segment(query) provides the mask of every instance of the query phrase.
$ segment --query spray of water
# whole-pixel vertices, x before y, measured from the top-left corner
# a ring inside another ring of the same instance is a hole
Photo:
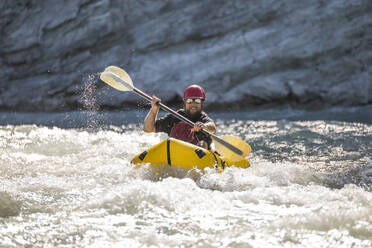
[[[87,111],[87,120],[86,124],[88,129],[95,129],[99,127],[100,125],[97,116],[103,114],[98,111],[100,111],[100,107],[97,101],[97,92],[98,74],[91,74],[83,81],[85,81],[84,86],[81,90],[81,94],[80,95],[81,101],[83,104],[83,109]]]

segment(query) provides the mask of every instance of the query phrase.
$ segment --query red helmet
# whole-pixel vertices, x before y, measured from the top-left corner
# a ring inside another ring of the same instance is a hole
[[[184,92],[183,99],[200,99],[205,100],[206,96],[204,89],[200,86],[195,84],[187,87]]]

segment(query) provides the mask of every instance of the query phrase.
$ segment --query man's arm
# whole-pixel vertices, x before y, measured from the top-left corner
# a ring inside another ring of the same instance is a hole
[[[212,121],[210,122],[204,123],[204,125],[203,129],[204,129],[213,134],[217,133],[216,132],[216,126],[214,122]]]
[[[216,132],[216,126],[214,122],[212,121],[211,121],[204,123],[200,122],[196,122],[192,130],[195,132],[199,132],[202,128],[203,129],[213,134],[217,133]]]
[[[144,121],[144,126],[143,130],[146,132],[155,132],[155,123],[159,110],[159,106],[158,104],[161,100],[155,96],[153,96],[152,99],[151,104],[151,108]]]

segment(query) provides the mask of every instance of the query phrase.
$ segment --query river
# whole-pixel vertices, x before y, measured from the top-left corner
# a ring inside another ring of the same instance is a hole
[[[155,172],[147,164],[137,169],[129,162],[135,155],[165,138],[165,134],[145,134],[142,130],[142,121],[147,111],[109,112],[27,113],[0,113],[0,247],[372,247],[372,106],[358,108],[335,108],[323,111],[265,110],[255,112],[211,113],[218,126],[218,135],[230,134],[240,137],[251,145],[253,151],[248,157],[252,166],[247,169],[231,167],[219,173],[213,170],[187,172],[176,168],[165,167]]]

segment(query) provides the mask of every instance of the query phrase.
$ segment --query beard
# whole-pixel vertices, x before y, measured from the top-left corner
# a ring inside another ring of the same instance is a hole
[[[192,113],[191,113],[188,111],[185,112],[189,115],[190,119],[198,119],[200,117],[201,113],[201,111],[196,112]]]
[[[191,121],[192,120],[194,122],[200,118],[202,111],[203,110],[199,110],[195,112],[193,112],[191,113],[190,111],[185,109],[185,111]]]
[[[193,111],[191,111],[189,110],[193,107],[189,108],[186,108],[186,104],[185,102],[183,108],[189,119],[194,122],[198,121],[201,115],[202,115],[203,109],[203,105],[204,107],[203,102],[201,105],[199,109],[195,109],[195,107]]]

